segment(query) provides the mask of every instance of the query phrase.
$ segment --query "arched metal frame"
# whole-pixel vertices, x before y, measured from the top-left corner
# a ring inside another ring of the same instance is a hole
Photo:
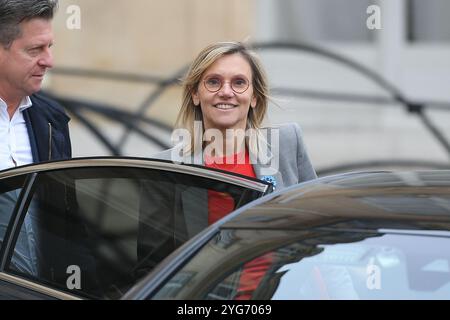
[[[156,76],[104,71],[67,68],[55,68],[50,71],[54,74],[75,77],[84,77],[118,81],[145,83],[156,86],[140,105],[136,112],[127,112],[125,108],[55,95],[49,94],[52,98],[57,100],[95,136],[109,151],[113,155],[118,156],[123,155],[123,148],[131,133],[135,133],[164,149],[170,146],[152,133],[141,128],[142,123],[170,133],[172,128],[159,120],[146,117],[145,114],[149,109],[168,88],[179,85],[179,80],[187,70],[188,66],[184,66],[168,77],[164,78]],[[348,93],[341,93],[285,88],[280,87],[273,91],[274,94],[297,97],[350,102],[363,102],[384,105],[393,103],[402,107],[409,113],[418,116],[424,125],[431,133],[450,157],[450,144],[438,127],[434,125],[426,113],[427,109],[436,109],[450,111],[450,103],[417,101],[412,101],[404,96],[401,91],[378,74],[364,66],[348,58],[325,49],[303,43],[271,42],[267,43],[256,43],[252,47],[259,51],[285,50],[309,53],[327,59],[351,69],[367,78],[389,93],[390,98]],[[329,174],[346,170],[355,170],[367,167],[376,167],[380,168],[393,166],[412,167],[423,167],[440,169],[445,168],[450,168],[450,163],[443,163],[427,161],[417,161],[409,160],[393,160],[371,161],[336,165],[328,168],[317,168],[318,175]],[[87,117],[82,113],[86,111],[93,112],[124,126],[124,131],[119,141],[115,143],[110,139]]]

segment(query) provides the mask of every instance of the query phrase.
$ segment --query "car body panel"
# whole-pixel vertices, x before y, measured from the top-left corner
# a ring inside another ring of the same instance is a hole
[[[202,236],[192,240],[166,259],[161,266],[123,297],[129,299],[161,298],[160,291],[166,284],[179,285],[181,274],[185,275],[188,268],[199,277],[195,280],[184,279],[185,284],[190,291],[178,297],[185,299],[202,299],[202,294],[221,270],[225,270],[228,261],[229,268],[245,262],[251,257],[271,248],[279,248],[283,243],[298,239],[314,238],[313,234],[340,234],[321,241],[326,244],[360,241],[368,237],[413,237],[450,239],[450,171],[438,171],[408,172],[371,172],[351,173],[321,178],[314,181],[303,183],[271,194],[246,205],[203,232]],[[225,253],[214,255],[218,248],[207,249],[213,244],[221,241],[229,233],[241,242],[254,241],[254,245],[247,244],[240,247],[233,253],[226,244]],[[198,269],[193,271],[191,266],[197,264]],[[177,290],[183,290],[182,286]]]

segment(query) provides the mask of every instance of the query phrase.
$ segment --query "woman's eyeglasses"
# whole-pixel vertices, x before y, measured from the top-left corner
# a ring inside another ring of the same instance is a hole
[[[226,82],[229,82],[232,90],[236,93],[240,94],[244,92],[248,89],[250,84],[248,79],[242,76],[240,76],[233,78],[229,81],[226,81],[219,77],[215,76],[210,76],[203,80],[204,85],[205,87],[208,91],[213,93],[219,91],[223,86]]]

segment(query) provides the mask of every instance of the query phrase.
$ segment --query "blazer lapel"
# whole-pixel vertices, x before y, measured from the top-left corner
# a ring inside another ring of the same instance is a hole
[[[256,151],[259,153],[251,153],[251,160],[253,164],[253,168],[255,172],[257,178],[273,184],[274,190],[279,189],[284,187],[284,183],[279,168],[280,163],[279,158],[279,151],[277,146],[275,150],[265,141],[261,140],[259,142],[260,148]]]

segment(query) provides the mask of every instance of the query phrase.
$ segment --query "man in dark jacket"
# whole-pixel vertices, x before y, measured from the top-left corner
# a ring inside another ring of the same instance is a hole
[[[53,66],[53,56],[50,48],[53,43],[53,35],[51,22],[58,0],[0,0],[0,108],[1,116],[0,120],[3,128],[7,128],[9,132],[1,132],[0,169],[36,162],[68,158],[72,157],[68,126],[69,119],[62,108],[55,102],[36,93],[40,90],[43,78],[47,70]]]
[[[69,118],[57,103],[37,93],[41,89],[42,81],[47,70],[53,66],[53,57],[50,49],[53,43],[53,33],[51,23],[58,0],[0,0],[0,170],[21,165],[44,161],[71,158],[71,146],[68,126]],[[37,275],[36,256],[37,239],[35,237],[38,226],[36,218],[32,213],[38,212],[31,207],[26,217],[15,248],[15,252],[12,260],[18,270],[33,275]],[[0,207],[0,230],[5,230],[11,214],[7,209]],[[4,232],[0,232],[0,242],[3,242]],[[18,195],[8,194],[3,197],[13,197]]]

